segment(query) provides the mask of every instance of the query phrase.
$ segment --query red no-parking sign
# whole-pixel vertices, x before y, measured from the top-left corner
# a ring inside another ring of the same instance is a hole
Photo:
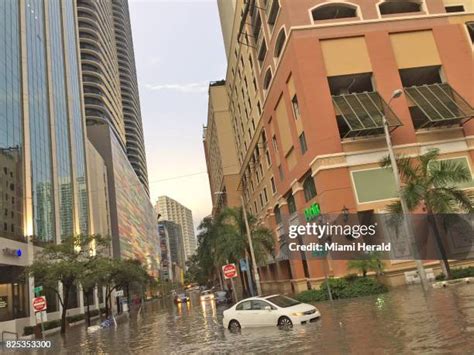
[[[46,310],[47,308],[47,304],[45,296],[41,296],[39,297],[35,297],[33,300],[32,304],[35,311],[36,312],[41,312]]]
[[[235,264],[227,264],[222,267],[222,269],[225,279],[231,279],[237,277],[237,270]]]

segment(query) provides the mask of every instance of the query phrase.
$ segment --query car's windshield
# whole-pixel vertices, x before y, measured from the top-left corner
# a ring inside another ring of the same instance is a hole
[[[271,302],[280,307],[285,308],[290,307],[295,305],[300,304],[300,302],[291,298],[281,295],[276,295],[278,296],[273,296],[266,299]]]
[[[210,291],[204,291],[200,294],[204,295],[208,295],[212,292]]]

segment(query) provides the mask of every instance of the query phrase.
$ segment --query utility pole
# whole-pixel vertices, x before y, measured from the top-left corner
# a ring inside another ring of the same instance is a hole
[[[405,230],[412,252],[423,289],[427,291],[429,288],[425,270],[421,261],[418,256],[416,241],[410,219],[410,213],[405,199],[401,192],[401,185],[399,172],[395,155],[393,148],[387,119],[385,113],[382,116],[384,131],[393,173],[395,182],[396,189],[400,196],[399,196],[402,209]],[[399,89],[394,91],[391,98],[388,103],[388,107],[390,110],[390,104],[392,100],[400,97],[403,91]]]
[[[257,294],[258,296],[262,295],[261,285],[260,284],[260,280],[257,267],[256,262],[253,246],[247,215],[244,200],[242,194],[241,196],[241,200],[243,212],[243,215],[245,223],[248,241],[250,249],[250,251],[252,262],[252,267],[254,275],[257,290]]]

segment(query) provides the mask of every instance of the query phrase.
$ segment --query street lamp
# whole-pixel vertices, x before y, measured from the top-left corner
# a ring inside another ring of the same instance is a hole
[[[418,256],[416,241],[409,220],[409,210],[405,199],[401,192],[401,186],[400,177],[395,155],[392,144],[388,123],[385,113],[382,116],[384,131],[393,173],[395,182],[396,189],[399,193],[400,200],[403,216],[404,214],[404,226],[412,251],[422,286],[425,291],[428,290],[428,285],[425,271],[422,263]],[[392,100],[399,98],[403,93],[401,89],[398,89],[393,92],[388,104],[388,108],[389,110]]]
[[[246,228],[246,232],[249,245],[252,263],[252,269],[257,289],[257,294],[258,296],[262,295],[260,280],[256,263],[256,261],[250,229],[247,216],[244,200],[242,194],[241,197],[240,195],[243,213]],[[225,194],[225,192],[215,192],[216,195],[221,195]],[[251,280],[249,280],[249,285],[251,282]]]

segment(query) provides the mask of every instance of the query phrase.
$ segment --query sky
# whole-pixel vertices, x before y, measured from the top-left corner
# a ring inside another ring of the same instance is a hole
[[[176,200],[192,210],[195,228],[203,218],[211,213],[211,200],[202,139],[203,126],[207,120],[208,94],[208,85],[210,81],[222,80],[225,76],[226,61],[217,7],[217,0],[129,0],[130,11],[139,89],[152,204],[161,195],[166,195]]]

